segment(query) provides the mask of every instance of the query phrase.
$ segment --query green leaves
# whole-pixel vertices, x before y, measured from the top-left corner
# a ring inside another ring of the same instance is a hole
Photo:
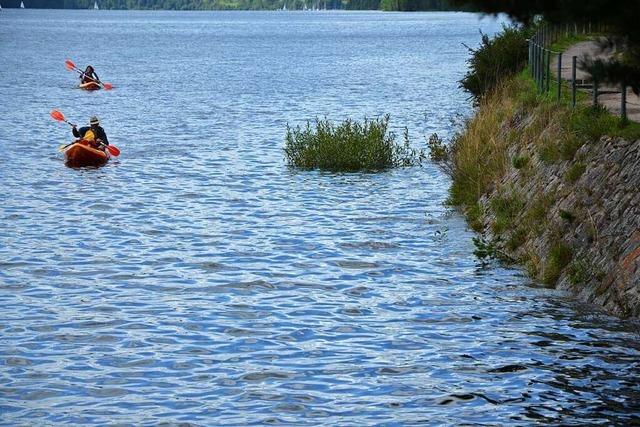
[[[476,49],[469,48],[471,56],[468,62],[469,66],[468,72],[460,82],[460,86],[472,95],[477,102],[486,94],[496,87],[502,79],[512,76],[523,68],[527,60],[528,51],[527,38],[530,31],[516,27],[504,27],[501,33],[490,39],[486,34],[482,34],[482,44]]]
[[[378,171],[396,167],[419,165],[424,157],[422,152],[411,147],[408,140],[408,136],[405,130],[404,143],[400,144],[396,143],[396,135],[388,130],[389,118],[387,114],[384,118],[371,120],[365,118],[362,123],[348,119],[337,125],[326,119],[322,120],[316,119],[315,123],[308,122],[304,128],[299,127],[293,128],[287,126],[284,149],[286,160],[289,166],[304,169],[316,169],[332,171]]]

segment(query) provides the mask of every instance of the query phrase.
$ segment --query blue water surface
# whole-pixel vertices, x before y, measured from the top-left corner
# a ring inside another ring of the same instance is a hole
[[[289,12],[165,12],[6,10],[0,12],[0,337],[0,423],[4,425],[369,425],[373,424],[496,425],[504,424],[621,425],[640,423],[640,346],[634,325],[605,316],[565,295],[533,284],[520,270],[479,264],[464,219],[444,206],[450,180],[431,164],[374,174],[337,174],[287,169],[282,150],[286,128],[321,116],[334,120],[391,115],[391,125],[398,134],[406,127],[414,147],[424,147],[428,134],[452,135],[456,118],[471,114],[471,104],[456,82],[464,75],[469,46],[478,45],[481,31],[493,35],[504,21],[465,13]],[[57,147],[72,140],[69,127],[48,117],[54,107],[81,125],[96,114],[122,155],[99,169],[67,169]],[[66,58],[83,67],[90,63],[114,90],[89,93],[74,88],[78,77],[63,66]]]

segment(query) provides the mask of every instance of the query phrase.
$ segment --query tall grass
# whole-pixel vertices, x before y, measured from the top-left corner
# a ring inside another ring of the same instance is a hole
[[[404,140],[402,144],[396,142],[396,135],[388,130],[389,124],[389,115],[379,119],[366,119],[362,123],[348,119],[337,125],[326,119],[322,120],[316,119],[315,123],[307,122],[305,127],[287,127],[284,150],[286,159],[289,166],[302,169],[317,169],[331,171],[378,171],[396,167],[418,165],[424,157],[422,152],[411,147],[408,140],[408,136],[405,130]]]
[[[640,125],[631,122],[621,128],[620,120],[603,109],[580,105],[573,109],[568,104],[556,102],[548,97],[539,95],[529,74],[525,71],[513,77],[504,80],[482,99],[474,117],[466,122],[461,132],[453,137],[447,146],[442,140],[433,147],[434,142],[430,140],[431,158],[442,165],[444,170],[452,176],[453,181],[450,193],[450,203],[467,208],[468,212],[477,212],[476,205],[480,197],[494,187],[512,165],[514,160],[509,158],[509,153],[524,147],[533,148],[539,159],[546,164],[573,160],[575,153],[583,144],[597,143],[602,136],[621,137],[633,140],[640,138]]]

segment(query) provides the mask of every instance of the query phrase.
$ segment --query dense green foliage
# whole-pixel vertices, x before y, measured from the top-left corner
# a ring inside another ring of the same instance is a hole
[[[325,9],[376,10],[380,9],[393,11],[398,10],[406,11],[425,10],[454,10],[450,0],[98,0],[98,4],[101,9],[158,9],[181,10],[223,10],[227,9],[244,10],[275,10],[285,8],[291,10],[316,9]],[[93,7],[94,0],[24,0],[26,8],[50,8],[89,9]],[[18,7],[21,0],[6,0],[2,2],[3,7]]]
[[[588,23],[595,26],[602,26],[606,28],[607,38],[602,40],[602,49],[615,49],[623,54],[607,60],[588,60],[582,61],[582,67],[588,71],[601,82],[613,84],[625,82],[634,89],[635,93],[640,93],[640,25],[640,1],[636,0],[623,1],[599,0],[575,0],[553,1],[528,0],[510,1],[483,0],[451,0],[459,6],[471,5],[475,8],[488,13],[506,13],[519,22],[529,25],[542,18],[547,22],[556,24],[573,23]]]
[[[452,10],[452,6],[448,0],[380,0],[380,4],[379,9],[387,11],[410,11],[433,10]]]
[[[316,169],[334,171],[377,171],[395,167],[416,165],[420,163],[423,157],[422,153],[410,147],[406,133],[404,144],[398,144],[394,133],[388,131],[389,115],[382,119],[366,120],[363,124],[349,119],[337,125],[327,120],[316,119],[315,126],[308,122],[304,128],[295,128],[287,127],[284,150],[287,162],[290,166],[305,169]]]
[[[501,79],[514,75],[525,67],[528,56],[528,38],[530,31],[516,27],[505,27],[502,32],[492,38],[482,33],[482,44],[476,49],[469,48],[471,55],[468,61],[469,69],[466,75],[460,82],[461,87],[470,92],[477,102],[495,87]]]

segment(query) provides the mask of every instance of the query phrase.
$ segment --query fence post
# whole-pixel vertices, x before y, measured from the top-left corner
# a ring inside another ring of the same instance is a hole
[[[528,45],[528,60],[527,64],[529,65],[529,68],[531,68],[531,43],[530,39],[527,39]]]
[[[536,69],[534,78],[536,82],[536,89],[540,90],[540,46],[537,42],[536,44],[534,53],[536,60],[535,58],[536,64]]]
[[[542,71],[544,62],[543,48],[540,46],[538,46],[538,74],[537,78],[538,86],[538,91],[542,93],[543,79],[543,75]]]
[[[551,52],[550,50],[546,50],[546,80],[545,91],[549,93],[550,85],[550,73],[551,65],[550,61],[551,57]]]
[[[535,50],[536,46],[535,42],[535,38],[534,38],[531,45],[532,65],[532,67],[531,74],[535,81],[536,60],[536,54]]]
[[[598,105],[598,82],[596,78],[594,76],[593,83],[593,105],[594,107]]]
[[[575,109],[576,103],[576,94],[577,86],[576,79],[577,71],[576,73],[577,63],[577,56],[573,56],[572,59],[572,107],[574,107]]]
[[[540,46],[538,46],[538,90],[541,91],[542,83],[543,85],[542,74],[542,69],[544,61],[543,52],[543,48]]]
[[[559,103],[561,98],[562,76],[562,53],[560,52],[557,57],[558,64],[557,67],[557,100]]]
[[[623,81],[621,85],[621,117],[623,121],[627,121],[626,100],[626,95],[627,89],[626,82]]]
[[[531,40],[533,39],[529,39],[529,75],[530,73],[533,77],[533,43]]]

